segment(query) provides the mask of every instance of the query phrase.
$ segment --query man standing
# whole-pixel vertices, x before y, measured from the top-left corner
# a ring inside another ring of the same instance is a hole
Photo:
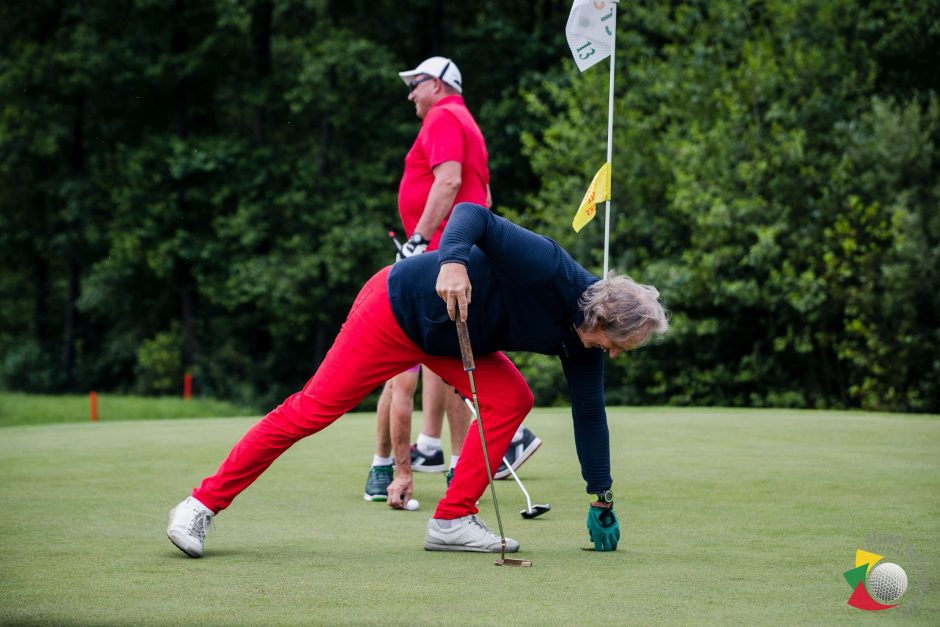
[[[501,351],[513,350],[555,355],[561,362],[571,397],[575,447],[588,494],[597,496],[588,503],[587,528],[597,551],[616,550],[620,535],[611,489],[609,437],[604,398],[604,353],[612,357],[645,344],[652,335],[667,331],[668,322],[656,289],[612,273],[601,279],[590,274],[554,241],[533,233],[491,213],[481,205],[458,204],[441,241],[441,250],[413,257],[379,271],[364,285],[326,358],[306,386],[254,425],[238,442],[218,469],[170,512],[167,534],[173,544],[192,557],[202,556],[208,524],[295,442],[323,429],[355,407],[378,384],[415,363],[425,364],[466,396],[472,394],[460,354],[454,319],[466,320],[475,358],[475,379],[489,463],[494,466],[507,450],[513,434],[532,408],[533,396],[521,374]],[[423,548],[438,551],[500,552],[501,540],[478,519],[476,504],[488,483],[479,432],[470,429],[452,481],[429,522]],[[507,538],[506,551],[518,551],[519,543]]]
[[[450,59],[438,56],[427,59],[412,70],[398,73],[409,89],[408,101],[414,103],[417,117],[422,120],[421,128],[405,159],[403,175],[399,187],[398,204],[403,227],[410,236],[397,257],[402,259],[436,249],[453,207],[460,202],[469,202],[489,207],[491,203],[487,152],[484,137],[462,98],[462,76],[456,64]],[[412,368],[386,383],[377,407],[376,450],[365,487],[364,498],[371,501],[387,501],[396,465],[400,476],[392,488],[393,495],[399,495],[405,483],[411,483],[411,472],[443,472],[446,468],[441,441],[444,412],[446,408],[451,434],[451,458],[447,477],[448,483],[458,459],[470,420],[469,411],[456,394],[434,372],[424,369],[422,398],[423,414],[421,430],[409,458],[392,459],[392,441],[409,438],[411,413],[418,376],[417,368]],[[517,467],[537,449],[542,441],[521,427],[507,455],[516,461],[512,467]],[[503,465],[496,473],[498,479],[509,475],[508,470]]]

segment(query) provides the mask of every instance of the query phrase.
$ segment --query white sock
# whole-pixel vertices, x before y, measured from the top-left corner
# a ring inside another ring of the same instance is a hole
[[[523,427],[524,426],[520,425],[517,430],[512,439],[512,443],[516,443],[523,439]]]
[[[456,466],[458,462],[459,458],[459,456],[455,455],[451,455],[450,469],[454,469]]]
[[[372,466],[388,466],[393,464],[393,457],[381,457],[375,454],[373,458]]]
[[[215,516],[215,512],[209,508],[200,501],[194,497],[190,496],[189,498],[199,506],[206,511]]]
[[[441,450],[442,449],[441,440],[440,438],[433,438],[422,433],[420,433],[416,443],[418,450],[425,455],[431,455]]]

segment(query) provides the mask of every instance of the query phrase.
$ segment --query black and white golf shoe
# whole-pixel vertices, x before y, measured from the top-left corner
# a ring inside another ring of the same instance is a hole
[[[444,461],[443,449],[427,456],[419,450],[416,443],[411,445],[411,462],[412,470],[416,472],[433,473],[445,472],[446,468]]]
[[[534,435],[529,429],[524,427],[522,437],[520,440],[512,442],[504,457],[514,471],[516,470],[535,453],[542,443],[541,439]],[[504,461],[499,467],[494,475],[494,479],[507,479],[511,474]]]

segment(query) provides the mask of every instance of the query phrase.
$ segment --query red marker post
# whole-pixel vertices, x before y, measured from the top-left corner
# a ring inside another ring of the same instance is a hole
[[[190,373],[186,373],[184,376],[183,399],[187,400],[191,399],[192,393],[192,376]]]
[[[89,395],[90,409],[90,418],[92,422],[97,422],[99,418],[98,415],[98,403],[97,394],[95,391],[91,391]]]

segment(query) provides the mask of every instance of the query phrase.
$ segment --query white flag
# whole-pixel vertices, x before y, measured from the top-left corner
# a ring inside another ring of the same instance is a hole
[[[574,0],[566,27],[566,37],[578,68],[582,72],[610,55],[614,33],[614,1]]]

